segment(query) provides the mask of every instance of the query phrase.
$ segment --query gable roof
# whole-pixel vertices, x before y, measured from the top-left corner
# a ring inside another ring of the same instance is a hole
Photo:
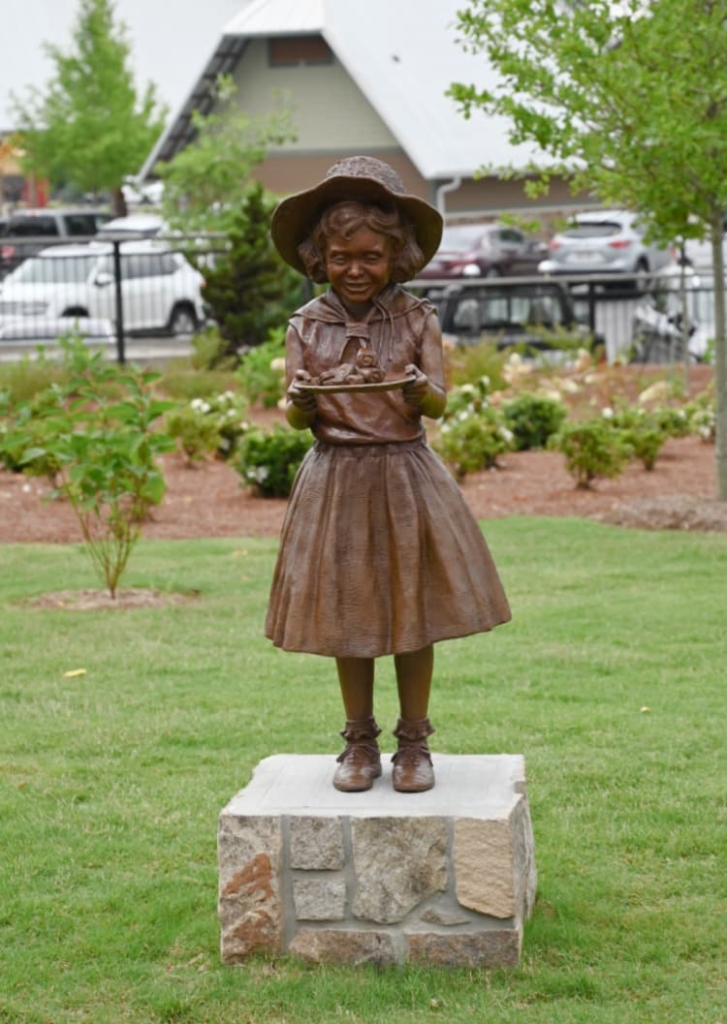
[[[189,118],[195,108],[207,113],[212,104],[211,87],[219,73],[232,70],[249,39],[310,34],[320,34],[422,176],[428,180],[447,180],[457,176],[470,176],[483,165],[524,167],[535,155],[533,148],[512,146],[507,139],[507,123],[476,112],[466,120],[446,93],[453,81],[473,82],[480,88],[493,87],[496,77],[484,56],[467,54],[457,43],[456,14],[463,0],[366,0],[365,4],[345,0],[252,0],[247,7],[229,21],[203,72],[145,163],[141,177],[148,175],[158,159],[169,159],[193,138]]]

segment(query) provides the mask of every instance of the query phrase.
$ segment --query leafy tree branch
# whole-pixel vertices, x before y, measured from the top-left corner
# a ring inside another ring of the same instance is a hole
[[[449,90],[467,118],[480,111],[508,119],[510,142],[529,145],[540,153],[526,168],[507,169],[510,174],[535,175],[530,192],[544,191],[555,174],[569,179],[574,191],[588,191],[607,203],[629,206],[644,215],[652,238],[663,243],[678,237],[709,237],[712,243],[715,295],[718,497],[727,501],[727,375],[722,238],[727,196],[727,11],[724,4],[703,0],[591,0],[586,4],[536,0],[470,0],[457,18],[464,49],[482,55],[497,74],[488,88],[457,82]]]
[[[28,169],[48,178],[53,185],[71,183],[83,192],[112,194],[115,213],[125,213],[122,185],[126,177],[136,173],[162,130],[167,110],[159,103],[154,85],[149,84],[140,96],[137,92],[129,62],[130,48],[125,27],[115,23],[113,3],[109,0],[80,0],[80,11],[73,33],[73,45],[67,52],[52,43],[45,47],[55,67],[55,73],[44,89],[31,88],[24,99],[12,96]]]

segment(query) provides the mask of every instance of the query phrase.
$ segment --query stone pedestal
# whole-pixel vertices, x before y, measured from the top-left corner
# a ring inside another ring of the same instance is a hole
[[[536,881],[532,828],[525,788],[524,761],[520,755],[462,756],[433,755],[437,786],[425,794],[398,794],[391,788],[390,755],[383,755],[384,774],[367,793],[340,794],[330,784],[336,763],[333,756],[275,755],[257,765],[252,781],[221,812],[219,822],[219,906],[222,959],[228,963],[242,962],[251,952],[289,953],[314,962],[398,964],[408,962],[471,967],[516,966],[520,960],[523,924],[533,909]]]

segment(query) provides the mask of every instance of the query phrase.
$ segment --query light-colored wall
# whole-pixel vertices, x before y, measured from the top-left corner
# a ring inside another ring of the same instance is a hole
[[[339,62],[334,58],[332,65],[268,67],[266,40],[251,40],[238,63],[233,77],[238,88],[238,100],[244,110],[255,116],[269,113],[274,103],[275,94],[289,97],[282,100],[282,105],[291,106],[298,135],[297,140],[271,152],[313,153],[328,150],[362,152],[383,148],[398,148],[396,140]]]
[[[440,182],[429,182],[423,178],[379,116],[335,57],[331,65],[269,67],[266,39],[249,40],[232,75],[238,88],[237,99],[241,107],[253,117],[268,115],[276,104],[291,106],[298,135],[296,141],[272,148],[256,175],[271,192],[283,196],[317,185],[331,165],[344,157],[363,153],[385,160],[398,171],[407,190],[436,205],[436,189]],[[552,181],[551,196],[532,201],[526,197],[522,182],[485,177],[480,179],[469,178],[445,197],[445,216],[456,219],[494,219],[503,212],[511,212],[547,221],[576,204],[564,182]]]

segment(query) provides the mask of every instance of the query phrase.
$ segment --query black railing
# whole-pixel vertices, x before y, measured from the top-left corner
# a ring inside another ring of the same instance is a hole
[[[209,318],[203,299],[204,271],[221,255],[224,240],[218,236],[144,238],[124,235],[109,238],[49,239],[0,237],[0,351],[8,345],[32,347],[75,332],[96,345],[115,345],[117,361],[125,362],[128,338],[141,337],[189,339]]]
[[[711,360],[714,340],[714,292],[711,274],[696,273],[687,267],[682,278],[681,268],[674,266],[645,280],[640,276],[617,275],[572,277],[559,276],[441,279],[412,281],[408,287],[433,299],[439,308],[443,330],[461,344],[471,344],[492,334],[517,340],[517,332],[542,327],[556,335],[577,337],[576,326],[591,345],[600,345],[609,362],[624,359],[631,361],[663,363],[689,359],[693,361]],[[470,313],[479,305],[480,322],[458,323],[455,316],[466,304]],[[488,322],[485,310],[504,309],[513,321]],[[548,300],[550,314],[535,316],[530,310],[542,310],[544,297]],[[457,305],[456,295],[470,297],[467,304],[462,297]],[[504,299],[516,293],[518,301]],[[472,300],[480,295],[479,304]]]
[[[91,343],[113,347],[116,360],[125,361],[130,338],[157,337],[172,351],[172,341],[186,343],[209,319],[203,296],[204,271],[224,252],[224,236],[125,236],[66,239],[0,237],[0,353],[51,343],[59,337],[76,332]],[[537,307],[537,326],[584,335],[603,349],[610,363],[619,358],[649,362],[710,358],[714,328],[714,296],[711,278],[686,271],[682,285],[679,267],[646,279],[624,275],[568,277],[542,275],[524,278],[414,280],[406,286],[434,298],[440,306],[444,330],[465,344],[486,336],[491,325],[483,311],[486,307],[506,310],[500,332],[508,327],[507,317],[514,317],[516,329],[534,327]],[[483,322],[466,320],[450,297],[461,292],[488,296],[488,302],[469,303],[468,317],[480,316]],[[515,288],[520,298],[549,299],[551,320],[542,312],[544,301],[494,302]]]

